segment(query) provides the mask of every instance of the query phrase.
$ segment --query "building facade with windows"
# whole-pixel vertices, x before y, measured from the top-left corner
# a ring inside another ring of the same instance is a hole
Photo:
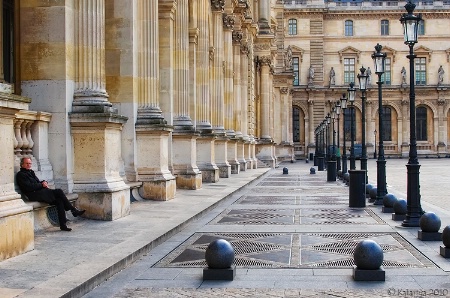
[[[366,143],[369,153],[374,151],[375,141],[379,140],[378,123],[378,94],[377,85],[378,77],[373,70],[373,62],[371,55],[377,42],[383,46],[382,51],[386,53],[386,71],[381,78],[383,83],[382,87],[385,154],[391,156],[407,156],[409,148],[409,61],[407,57],[410,49],[404,43],[403,28],[399,20],[405,9],[406,1],[370,1],[362,0],[352,1],[342,0],[320,1],[294,1],[286,0],[284,4],[285,33],[284,48],[292,47],[294,65],[293,100],[293,132],[298,135],[293,136],[297,156],[304,156],[314,150],[314,130],[331,110],[336,102],[348,88],[350,82],[354,82],[357,89],[359,69],[364,65],[370,75],[370,85],[367,95],[366,118]],[[422,13],[423,21],[419,27],[419,40],[414,49],[416,56],[415,63],[416,119],[418,150],[419,156],[445,156],[449,154],[450,148],[450,54],[450,8],[450,1],[416,1],[415,14]],[[347,139],[347,149],[350,144],[350,109],[346,109],[346,115],[340,115],[340,146]],[[354,105],[356,109],[356,143],[361,143],[361,94],[358,90]],[[312,85],[309,79],[308,72],[311,65],[315,74]],[[343,130],[344,117],[347,131]],[[295,23],[295,31],[290,29]]]

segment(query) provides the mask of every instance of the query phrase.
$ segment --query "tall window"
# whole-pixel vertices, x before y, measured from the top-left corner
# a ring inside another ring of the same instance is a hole
[[[300,109],[297,107],[293,107],[293,142],[300,142]]]
[[[295,19],[289,19],[288,22],[288,34],[291,35],[297,35],[297,20]]]
[[[292,65],[294,77],[293,85],[295,86],[299,86],[300,82],[299,77],[299,58],[297,57],[293,57],[292,61]]]
[[[389,35],[389,20],[381,20],[381,35]]]
[[[416,58],[415,61],[415,73],[416,85],[425,85],[426,83],[426,58]]]
[[[13,57],[14,49],[14,13],[13,0],[0,0],[3,1],[3,12],[1,21],[2,21],[3,32],[2,33],[3,63],[3,69],[4,77],[0,79],[0,80],[4,79],[8,83],[14,83],[14,55]]]
[[[385,71],[382,75],[381,77],[381,81],[386,85],[391,85],[391,58],[386,58],[385,61]]]
[[[419,22],[418,31],[418,35],[425,35],[425,25],[424,20],[422,20]]]
[[[346,110],[345,108],[344,119],[345,126],[344,137],[344,141],[351,141],[351,116],[353,112],[353,119],[354,123],[353,128],[355,139],[356,137],[356,118],[355,111],[354,107],[352,110],[351,106],[348,106]]]
[[[383,141],[392,141],[392,135],[391,112],[391,108],[387,106],[383,106],[382,108],[383,120]]]
[[[350,20],[346,20],[345,23],[345,36],[353,36],[353,21]]]
[[[355,59],[353,58],[344,58],[344,83],[347,84],[353,82],[355,82]]]
[[[417,107],[416,110],[416,137],[418,141],[426,141],[427,139],[427,109],[424,107]]]

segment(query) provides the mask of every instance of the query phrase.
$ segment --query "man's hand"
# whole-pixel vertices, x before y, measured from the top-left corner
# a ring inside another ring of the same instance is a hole
[[[44,180],[44,181],[41,182],[43,187],[46,188],[50,188],[48,186],[48,182]]]

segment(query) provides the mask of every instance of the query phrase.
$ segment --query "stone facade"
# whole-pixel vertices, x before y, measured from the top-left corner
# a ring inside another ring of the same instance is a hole
[[[366,120],[366,143],[369,157],[374,151],[375,140],[379,140],[378,117],[378,77],[373,70],[373,62],[371,55],[377,42],[383,46],[382,51],[387,54],[388,69],[382,89],[383,108],[385,112],[384,146],[386,155],[395,156],[408,156],[409,144],[409,71],[408,46],[404,44],[403,28],[399,20],[402,14],[406,13],[404,1],[288,1],[283,1],[284,9],[281,18],[283,25],[279,30],[283,32],[284,38],[283,48],[291,51],[295,74],[298,80],[294,82],[292,98],[295,118],[294,136],[295,154],[302,156],[314,151],[314,130],[331,110],[335,103],[348,88],[349,83],[353,80],[358,88],[357,74],[362,66],[372,69],[371,84],[367,93]],[[447,156],[449,151],[450,131],[450,104],[447,99],[450,95],[450,59],[450,47],[445,41],[450,38],[449,28],[450,24],[450,3],[446,1],[421,1],[416,3],[415,15],[421,13],[424,20],[414,52],[418,56],[415,60],[415,99],[418,154],[422,156]],[[356,111],[356,143],[361,143],[361,92],[357,91],[355,103]],[[340,146],[344,142],[343,119],[341,114],[340,133]],[[314,71],[314,79],[310,82],[308,71],[311,66]],[[347,149],[350,144],[349,129],[347,124]],[[406,78],[402,71],[403,67],[406,71]],[[441,66],[443,71],[438,72]]]
[[[22,200],[14,183],[14,174],[18,169],[20,156],[32,157],[36,173],[53,186],[77,197],[76,204],[86,210],[85,217],[102,220],[114,220],[128,215],[130,211],[130,188],[140,188],[135,193],[144,199],[165,201],[176,198],[176,188],[199,189],[205,183],[214,183],[231,176],[263,166],[275,167],[280,161],[293,159],[291,104],[292,71],[284,69],[284,51],[278,46],[284,39],[278,29],[282,23],[277,16],[285,8],[276,0],[158,0],[85,0],[44,3],[28,0],[2,0],[1,4],[5,12],[0,18],[4,34],[0,58],[0,138],[2,142],[0,194],[0,229],[2,235],[12,235],[0,238],[1,260],[34,249],[33,206]]]

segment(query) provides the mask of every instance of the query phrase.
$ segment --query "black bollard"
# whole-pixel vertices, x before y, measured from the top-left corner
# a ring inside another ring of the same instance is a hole
[[[366,193],[366,170],[349,170],[350,179],[349,186],[349,207],[366,207],[365,191]]]

